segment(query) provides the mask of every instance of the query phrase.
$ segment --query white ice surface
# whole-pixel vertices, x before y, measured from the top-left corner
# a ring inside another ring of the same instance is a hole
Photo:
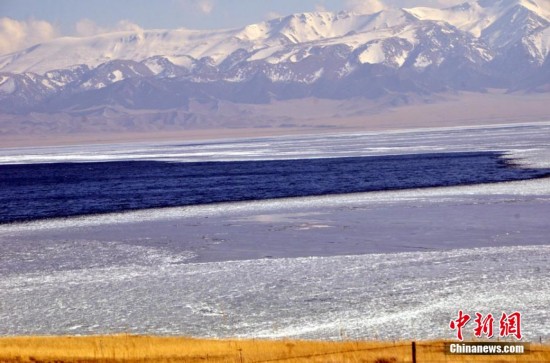
[[[428,252],[352,256],[300,258],[192,264],[162,263],[152,266],[142,265],[62,271],[49,274],[25,274],[0,278],[0,334],[64,334],[74,332],[89,334],[125,332],[135,333],[178,334],[209,337],[297,337],[339,339],[342,331],[350,338],[390,339],[409,338],[453,338],[453,332],[448,329],[448,322],[459,310],[497,314],[519,310],[523,313],[523,330],[528,340],[550,336],[548,324],[550,300],[550,246],[527,246]]]

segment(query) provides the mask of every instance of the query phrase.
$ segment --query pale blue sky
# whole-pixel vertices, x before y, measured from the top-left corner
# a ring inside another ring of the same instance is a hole
[[[8,17],[19,20],[26,20],[30,18],[45,20],[53,24],[64,34],[70,34],[75,31],[75,24],[82,19],[86,18],[91,20],[101,27],[111,27],[121,20],[127,20],[146,29],[157,28],[208,28],[235,27],[260,21],[276,14],[287,15],[293,13],[316,10],[323,7],[330,11],[347,10],[354,8],[377,6],[380,0],[361,1],[357,0],[155,0],[95,0],[91,1],[73,0],[0,0],[0,17]],[[381,0],[393,5],[404,6],[414,2],[426,4],[442,2],[435,0]],[[449,0],[449,4],[455,1]]]
[[[73,32],[76,23],[83,18],[87,18],[104,27],[109,27],[124,19],[137,24],[145,29],[156,28],[207,28],[234,27],[263,20],[271,14],[277,13],[285,15],[296,12],[313,11],[318,4],[324,4],[329,10],[336,10],[343,7],[343,1],[335,0],[318,1],[312,0],[166,0],[98,0],[88,1],[66,0],[0,0],[0,15],[15,19],[22,20],[33,18],[46,20],[56,25],[66,34]]]

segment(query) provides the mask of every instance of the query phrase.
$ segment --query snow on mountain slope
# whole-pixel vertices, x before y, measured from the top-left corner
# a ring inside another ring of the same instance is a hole
[[[213,57],[222,57],[234,48],[245,44],[226,43],[235,31],[196,31],[184,29],[174,30],[153,30],[141,32],[130,31],[105,34],[84,38],[71,38],[67,37],[55,39],[49,42],[37,45],[22,52],[11,54],[0,58],[0,70],[11,72],[30,72],[43,73],[50,70],[66,68],[78,64],[85,64],[91,67],[116,59],[127,59],[137,61],[141,61],[156,55],[169,55],[176,59],[187,56],[198,58],[207,55]]]
[[[420,7],[405,9],[407,12],[421,20],[434,20],[446,22],[462,30],[470,32],[476,37],[480,37],[485,29],[489,27],[499,19],[507,12],[514,9],[523,9],[543,19],[550,20],[550,5],[544,0],[518,0],[479,0],[469,2],[443,9]]]
[[[412,8],[405,10],[420,20],[433,20],[446,22],[483,40],[491,47],[497,49],[505,49],[522,42],[539,65],[543,63],[548,53],[548,37],[545,31],[550,25],[550,2],[543,0],[478,0],[443,9],[421,8]]]
[[[550,44],[550,0],[472,0],[463,4],[443,9],[420,8],[388,9],[371,14],[316,12],[291,15],[235,29],[201,31],[184,29],[116,32],[84,38],[60,38],[0,57],[0,111],[14,114],[43,113],[78,113],[79,117],[91,110],[114,106],[118,110],[157,109],[189,109],[189,105],[198,103],[214,110],[218,101],[256,104],[279,100],[313,97],[334,99],[395,97],[398,104],[404,94],[430,94],[450,91],[481,91],[491,88],[550,90],[548,75]]]
[[[240,29],[201,31],[183,29],[169,30],[152,30],[140,32],[122,32],[99,35],[87,38],[61,38],[35,46],[24,51],[0,57],[0,70],[7,72],[33,72],[42,74],[53,69],[62,69],[79,64],[85,64],[91,67],[116,59],[131,60],[140,62],[152,57],[159,56],[164,57],[174,64],[189,68],[195,60],[207,57],[217,66],[230,55],[239,50],[244,50],[252,55],[251,60],[265,59],[271,57],[274,53],[292,45],[316,42],[345,44],[354,48],[373,38],[382,38],[394,35],[392,29],[415,20],[408,14],[400,10],[392,10],[368,15],[363,15],[344,12],[336,13],[325,12],[296,14],[262,23],[250,25]],[[280,59],[287,60],[292,54]],[[158,67],[155,73],[162,73]]]
[[[540,55],[541,57],[545,55],[548,56],[549,53],[550,55],[550,27],[549,27],[544,30],[535,34],[530,38],[533,42],[535,44],[535,48],[541,52]]]

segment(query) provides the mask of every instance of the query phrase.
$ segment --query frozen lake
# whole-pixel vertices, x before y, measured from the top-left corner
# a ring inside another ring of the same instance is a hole
[[[0,161],[6,165],[26,165],[34,163],[158,161],[181,162],[287,160],[308,158],[327,158],[470,153],[488,155],[499,154],[521,178],[479,180],[474,185],[432,186],[415,184],[393,190],[139,210],[0,225],[0,334],[80,334],[120,332],[204,336],[339,338],[453,338],[447,322],[460,310],[495,314],[520,310],[523,314],[523,332],[529,339],[550,338],[548,323],[550,315],[550,180],[542,177],[550,166],[550,123],[363,134],[273,138],[173,145],[127,145],[0,150]],[[490,163],[488,168],[475,169],[475,177],[486,178],[484,173],[504,175]],[[444,164],[436,164],[445,176]]]

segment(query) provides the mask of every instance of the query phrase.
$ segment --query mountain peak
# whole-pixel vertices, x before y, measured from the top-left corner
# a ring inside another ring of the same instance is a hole
[[[546,0],[478,0],[477,3],[478,6],[485,9],[494,9],[507,10],[514,7],[522,7],[536,14],[541,17],[545,18],[550,19],[550,6]]]

